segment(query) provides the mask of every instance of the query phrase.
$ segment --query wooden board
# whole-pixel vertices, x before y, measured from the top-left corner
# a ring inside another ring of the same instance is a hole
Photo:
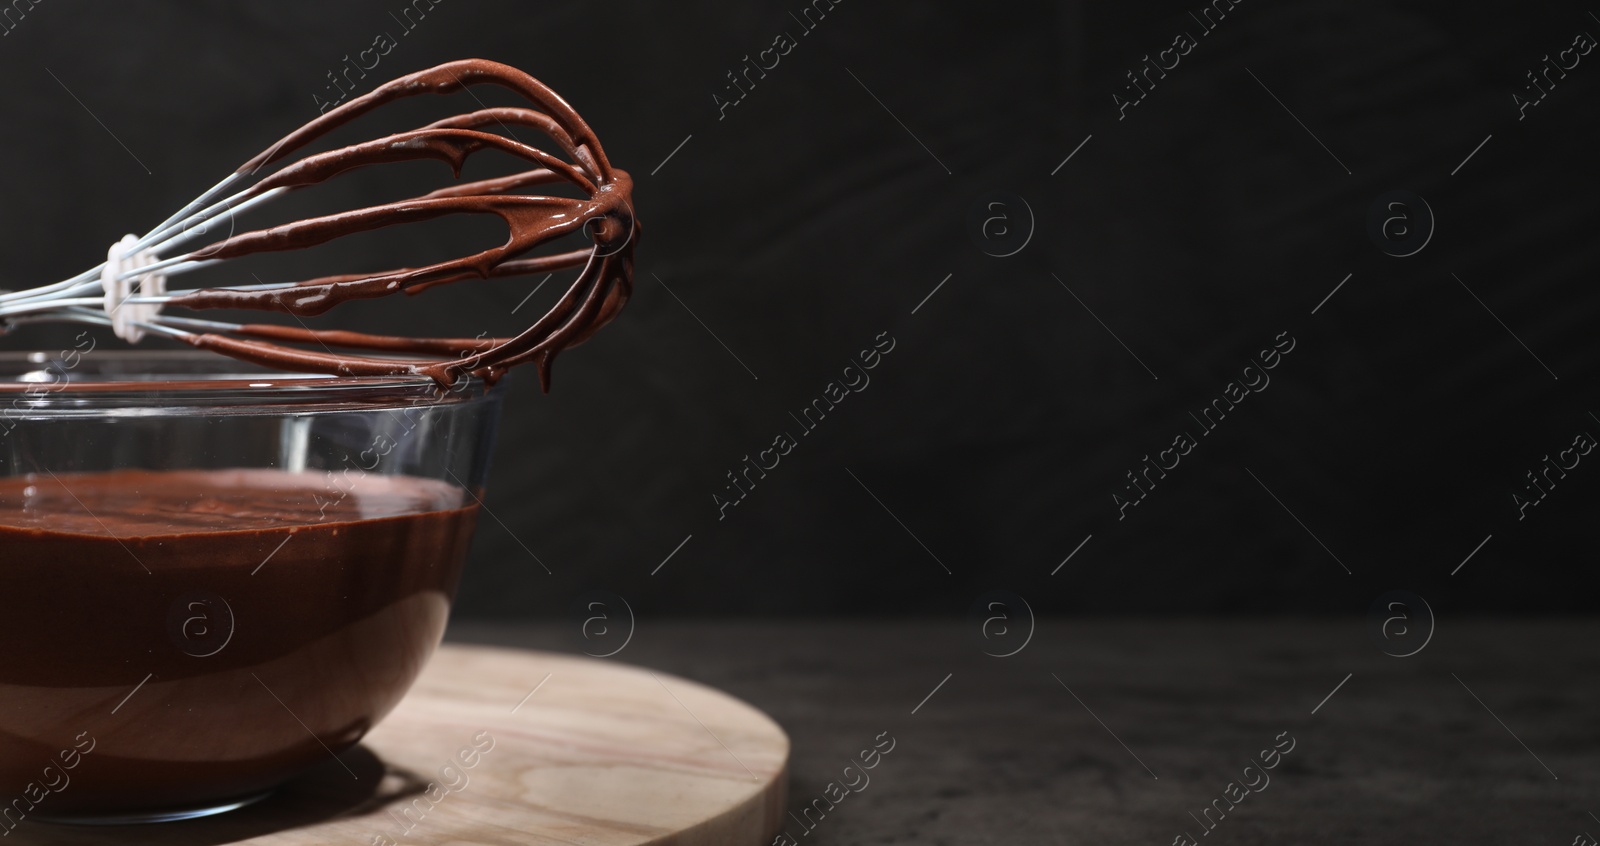
[[[180,823],[118,827],[83,827],[25,823],[6,838],[10,844],[212,846],[216,844],[448,844],[454,846],[561,843],[600,846],[643,844],[725,844],[745,846],[769,842],[784,818],[789,742],[781,728],[759,710],[718,691],[686,680],[604,660],[476,647],[442,646],[406,700],[358,746],[302,777],[255,805],[214,817]]]

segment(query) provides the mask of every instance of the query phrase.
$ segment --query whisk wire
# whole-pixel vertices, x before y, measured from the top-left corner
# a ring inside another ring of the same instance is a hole
[[[631,178],[611,167],[593,131],[559,95],[520,70],[484,60],[462,60],[402,77],[326,112],[275,143],[142,236],[127,236],[108,253],[108,261],[62,281],[20,291],[0,291],[0,332],[11,326],[58,320],[112,326],[118,336],[135,343],[146,331],[238,357],[295,369],[345,374],[422,374],[447,383],[467,372],[492,379],[514,364],[535,360],[546,387],[555,354],[584,340],[614,315],[631,292],[632,249],[637,227],[629,201]],[[550,312],[513,338],[395,338],[340,331],[207,320],[164,314],[163,308],[243,307],[306,315],[320,313],[346,301],[464,281],[539,273],[582,264],[582,270]],[[383,226],[454,215],[487,213],[500,217],[510,230],[504,245],[424,266],[292,281],[167,290],[168,279],[262,251],[304,248]],[[464,161],[483,149],[507,153],[532,166],[511,175],[446,186],[411,199],[349,210],[257,230],[237,232],[239,218],[290,192],[321,183],[355,169],[400,161],[430,159],[446,162],[459,177]],[[508,88],[533,106],[485,108],[440,119],[417,129],[289,160],[327,133],[394,100],[425,93],[448,94],[482,83]],[[513,125],[537,129],[567,158],[485,129]],[[581,231],[593,242],[589,247],[551,255],[528,255],[545,243]],[[525,194],[526,188],[556,181],[575,186],[587,199]],[[385,352],[384,356],[332,355],[329,345]],[[326,353],[283,346],[279,342],[319,344]]]

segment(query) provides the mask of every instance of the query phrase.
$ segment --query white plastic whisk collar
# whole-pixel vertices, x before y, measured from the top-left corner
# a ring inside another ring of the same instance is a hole
[[[118,338],[134,344],[144,338],[144,329],[138,324],[152,321],[161,312],[161,302],[128,302],[133,296],[142,299],[165,296],[167,279],[165,273],[157,272],[138,274],[134,272],[154,264],[159,260],[152,249],[137,250],[138,239],[130,233],[110,247],[100,278],[104,294],[104,309]],[[137,295],[133,290],[137,281]]]

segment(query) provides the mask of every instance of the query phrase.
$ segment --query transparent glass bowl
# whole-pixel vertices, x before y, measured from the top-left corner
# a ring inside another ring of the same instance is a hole
[[[426,379],[344,379],[273,373],[203,353],[117,353],[91,349],[0,356],[0,778],[0,834],[27,820],[102,822],[175,819],[235,808],[353,745],[400,701],[441,638],[473,530],[502,393],[473,380],[443,391]]]

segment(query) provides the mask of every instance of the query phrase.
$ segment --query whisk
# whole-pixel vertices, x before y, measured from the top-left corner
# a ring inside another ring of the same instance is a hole
[[[244,360],[291,371],[350,376],[425,375],[447,386],[469,373],[492,381],[517,364],[533,361],[548,391],[551,365],[560,352],[586,340],[615,316],[631,294],[633,251],[639,228],[630,204],[632,178],[609,163],[594,132],[558,94],[526,73],[503,64],[477,59],[456,61],[398,78],[324,113],[277,142],[143,236],[128,235],[110,248],[105,262],[67,280],[26,290],[0,292],[0,333],[13,326],[50,320],[105,325],[130,343],[152,333]],[[309,328],[300,318],[321,314],[346,301],[421,291],[455,282],[536,274],[582,266],[581,272],[552,308],[525,330],[510,338],[401,337]],[[303,249],[381,227],[464,214],[497,215],[510,230],[504,245],[422,266],[281,282],[169,290],[169,280],[189,272],[260,252]],[[317,184],[357,168],[427,158],[448,163],[458,178],[467,157],[484,150],[498,150],[528,162],[529,169],[506,176],[450,185],[416,197],[234,234],[234,219],[290,192]],[[531,107],[485,107],[412,130],[289,160],[322,136],[383,105],[418,94],[448,94],[483,84],[503,86],[523,98]],[[291,313],[301,326],[225,322],[168,314],[168,309],[243,308]],[[590,246],[558,253],[529,255],[542,245],[578,231],[588,236]],[[527,189],[561,181],[576,187],[582,199],[523,193]],[[512,127],[535,130],[555,145],[564,158],[518,140]],[[211,241],[205,236],[226,223],[230,234]]]

